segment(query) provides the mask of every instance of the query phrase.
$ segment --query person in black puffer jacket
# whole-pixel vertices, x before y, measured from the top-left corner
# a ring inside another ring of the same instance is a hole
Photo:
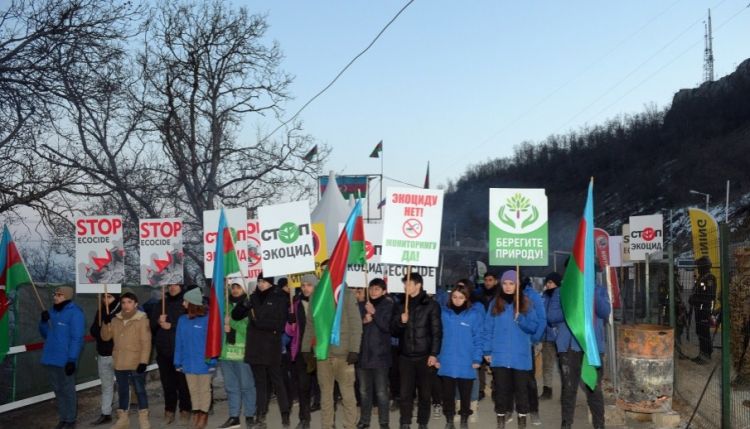
[[[112,317],[120,311],[120,298],[119,294],[104,294],[90,328],[89,333],[96,340],[97,362],[97,366],[99,377],[101,381],[101,414],[97,420],[91,422],[91,425],[100,425],[112,422],[112,406],[114,395],[114,387],[115,377],[112,358],[113,344],[113,340],[105,341],[101,339],[101,325],[100,312],[103,319],[108,315]]]
[[[273,284],[274,277],[264,277],[262,273],[258,277],[256,289],[249,297],[236,305],[231,314],[232,319],[237,320],[249,318],[246,340],[245,361],[251,366],[256,385],[256,428],[265,428],[268,409],[268,386],[271,382],[277,395],[277,399],[282,419],[282,426],[289,427],[289,418],[290,404],[281,369],[282,353],[282,336],[285,331],[285,324],[291,318],[289,310],[289,298],[282,290]]]
[[[420,429],[427,428],[430,416],[431,394],[431,372],[435,366],[442,342],[442,331],[441,310],[439,304],[425,293],[423,289],[423,279],[419,273],[411,273],[408,283],[406,276],[403,279],[405,291],[409,298],[407,313],[402,305],[395,311],[391,324],[391,330],[394,335],[399,337],[399,358],[398,362],[401,382],[400,387],[400,423],[407,426],[411,424],[413,409],[413,401],[415,384],[418,390],[418,407],[417,422]]]
[[[159,373],[164,395],[165,410],[164,421],[165,426],[175,421],[175,412],[179,402],[180,416],[183,423],[187,423],[190,418],[192,410],[192,405],[186,379],[183,373],[176,370],[174,363],[176,328],[178,320],[185,312],[183,305],[183,297],[184,293],[182,285],[173,284],[168,286],[165,296],[165,314],[162,315],[162,302],[160,301],[150,309],[149,319],[152,335],[153,348],[156,352],[156,358],[159,368]]]

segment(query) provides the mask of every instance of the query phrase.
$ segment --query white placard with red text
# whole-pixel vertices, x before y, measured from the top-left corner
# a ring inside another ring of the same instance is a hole
[[[248,277],[248,236],[247,232],[248,226],[246,208],[234,208],[232,209],[224,209],[225,216],[227,221],[228,227],[235,232],[235,247],[242,276]],[[203,231],[204,253],[204,275],[206,279],[213,278],[213,272],[217,233],[220,215],[220,210],[203,211]],[[228,277],[239,277],[239,274],[235,274]]]
[[[440,243],[444,195],[443,190],[403,188],[387,188],[386,201],[383,227],[382,254],[381,261],[388,264],[399,265],[410,265],[428,267],[438,267],[439,261]]]
[[[183,284],[183,264],[184,260],[183,245],[183,221],[178,218],[164,218],[160,219],[139,219],[140,275],[140,285],[163,286],[173,284]]]
[[[248,219],[247,224],[248,259],[247,257],[248,267],[248,278],[255,281],[262,270],[262,257],[260,245],[260,225],[258,219]]]
[[[101,293],[105,291],[119,294],[125,273],[123,237],[123,222],[121,216],[83,216],[75,219],[76,281],[77,293]]]

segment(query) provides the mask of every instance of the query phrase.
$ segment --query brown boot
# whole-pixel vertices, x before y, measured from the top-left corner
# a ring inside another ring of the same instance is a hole
[[[193,429],[197,428],[197,425],[199,413],[198,411],[193,411],[191,415],[191,419],[189,424],[188,427],[189,429]]]
[[[115,423],[111,429],[129,429],[129,417],[128,410],[124,410],[118,409],[117,412],[117,419]]]
[[[175,420],[175,412],[171,411],[165,411],[164,416],[164,425],[168,425],[172,424]]]
[[[180,424],[185,425],[183,426],[188,426],[191,420],[191,413],[190,411],[186,411],[182,410],[184,411],[180,411]]]
[[[142,409],[144,410],[139,410],[139,428],[142,429],[151,429],[150,421],[149,420],[149,410],[147,409]]]
[[[208,417],[208,413],[202,411],[198,413],[199,416],[197,424],[196,429],[205,429],[207,425]]]

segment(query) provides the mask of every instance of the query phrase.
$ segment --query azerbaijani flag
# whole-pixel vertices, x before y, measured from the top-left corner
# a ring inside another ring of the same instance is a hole
[[[8,311],[10,307],[8,296],[10,294],[14,296],[19,285],[31,282],[31,278],[20,254],[12,238],[7,226],[4,226],[0,243],[0,262],[1,266],[0,279],[0,362],[2,362],[9,351],[10,345],[10,328]]]
[[[363,264],[365,260],[364,227],[362,217],[361,201],[359,199],[349,216],[333,250],[332,255],[319,283],[312,294],[312,316],[315,321],[315,350],[316,358],[320,360],[327,359],[330,344],[338,345],[340,338],[340,325],[343,305],[337,305],[344,300],[346,270],[348,264]]]
[[[225,312],[225,283],[228,275],[240,272],[239,261],[235,249],[233,231],[229,228],[223,208],[221,209],[217,232],[211,293],[209,301],[209,316],[205,355],[206,359],[218,358],[221,353],[224,332],[223,328]]]
[[[583,216],[579,224],[570,259],[566,268],[560,290],[560,299],[566,323],[584,353],[581,372],[581,378],[590,389],[595,389],[597,382],[597,376],[596,367],[601,367],[601,362],[594,329],[595,260],[594,252],[593,191],[593,177],[589,185]]]

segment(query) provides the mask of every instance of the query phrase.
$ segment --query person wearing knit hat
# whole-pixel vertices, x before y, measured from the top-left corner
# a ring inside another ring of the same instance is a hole
[[[97,420],[93,421],[91,425],[100,425],[112,422],[112,405],[114,397],[115,374],[114,370],[112,354],[114,344],[112,340],[106,341],[101,338],[102,318],[109,316],[113,316],[120,311],[120,294],[109,293],[101,295],[99,306],[91,324],[89,332],[92,337],[96,340],[97,362],[98,375],[101,381],[101,413]]]
[[[56,288],[53,298],[54,305],[49,309],[42,312],[38,328],[41,335],[45,339],[41,362],[47,369],[49,379],[56,397],[59,418],[58,429],[67,429],[74,428],[77,417],[77,401],[75,385],[75,374],[77,362],[83,347],[83,341],[85,333],[85,317],[80,307],[72,301],[74,294],[73,287],[63,286]]]
[[[285,334],[290,337],[289,349],[289,358],[291,362],[293,376],[297,383],[299,402],[299,422],[297,429],[309,429],[311,418],[311,398],[314,394],[313,381],[315,376],[316,362],[313,352],[313,340],[315,336],[310,299],[319,282],[318,278],[313,272],[302,275],[300,292],[295,298],[291,308],[290,316],[285,326]]]
[[[497,295],[490,304],[490,309],[487,314],[484,325],[483,355],[490,365],[493,373],[495,409],[498,429],[504,429],[507,421],[513,411],[513,402],[518,413],[518,428],[526,428],[526,416],[530,411],[528,396],[528,373],[532,368],[532,337],[537,331],[539,320],[530,298],[524,294],[520,294],[518,308],[516,308],[516,300],[519,286],[516,271],[508,270],[501,276],[501,285]]]
[[[555,342],[557,333],[556,328],[551,325],[547,324],[545,333],[542,339],[542,357],[543,391],[539,399],[544,400],[552,399],[552,387],[555,370],[557,366],[557,351]],[[545,312],[549,314],[550,299],[554,291],[561,286],[562,278],[560,274],[556,272],[551,272],[546,276],[544,281],[543,304],[545,308]]]
[[[190,427],[197,429],[204,429],[208,421],[208,414],[211,403],[211,378],[216,369],[217,360],[213,358],[206,360],[205,355],[208,327],[208,312],[207,307],[203,302],[203,296],[200,288],[196,287],[187,291],[183,296],[183,306],[188,314],[181,315],[177,323],[175,343],[174,366],[185,375],[191,399],[193,415]]]

